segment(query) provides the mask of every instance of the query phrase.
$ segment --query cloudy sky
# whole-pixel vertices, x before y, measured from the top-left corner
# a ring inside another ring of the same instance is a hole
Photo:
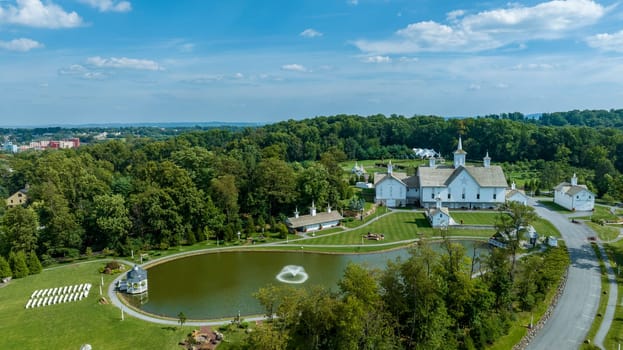
[[[344,113],[366,115],[377,114],[468,116],[508,112],[532,113],[570,110],[623,108],[623,5],[615,0],[494,1],[432,0],[174,0],[0,0],[0,126],[121,122],[210,121],[265,122]]]

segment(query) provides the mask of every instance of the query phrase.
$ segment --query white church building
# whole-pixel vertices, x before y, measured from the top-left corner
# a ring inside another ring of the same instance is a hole
[[[574,173],[570,183],[568,182],[563,182],[554,188],[554,202],[559,205],[569,210],[576,211],[592,211],[594,208],[595,198],[595,194],[588,190],[587,185],[578,185],[576,173]]]
[[[457,148],[455,152],[452,166],[436,165],[436,158],[430,158],[428,166],[419,166],[416,175],[410,176],[403,172],[394,172],[391,162],[388,164],[387,173],[375,174],[375,203],[391,207],[400,207],[408,204],[420,206],[426,208],[434,208],[438,207],[437,198],[441,199],[443,207],[453,209],[467,209],[478,208],[482,209],[495,208],[503,204],[506,200],[506,192],[508,185],[501,166],[491,165],[491,159],[488,154],[484,157],[482,166],[466,165],[466,153],[462,148],[462,141],[460,136]]]

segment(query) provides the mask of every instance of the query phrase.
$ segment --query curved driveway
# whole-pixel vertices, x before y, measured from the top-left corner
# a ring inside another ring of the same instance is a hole
[[[601,279],[597,258],[586,237],[594,235],[585,225],[571,223],[567,217],[549,210],[538,203],[532,202],[531,205],[535,207],[536,211],[540,216],[549,221],[559,230],[566,244],[570,256],[571,264],[569,268],[568,277],[565,289],[548,321],[527,348],[535,350],[564,349],[576,349],[580,347],[595,317],[599,301],[601,289]]]

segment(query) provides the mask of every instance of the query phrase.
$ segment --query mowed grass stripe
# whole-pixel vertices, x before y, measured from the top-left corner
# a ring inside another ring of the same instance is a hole
[[[383,234],[386,238],[382,241],[370,240],[364,239],[363,244],[388,243],[423,238],[437,237],[445,234],[452,236],[489,237],[494,234],[494,230],[481,229],[477,230],[459,229],[450,229],[445,233],[438,229],[433,229],[428,222],[423,212],[404,212],[400,211],[391,213],[364,227],[332,235],[327,235],[303,241],[302,244],[335,245],[351,245],[362,244],[362,236],[367,235],[368,232],[378,234]]]

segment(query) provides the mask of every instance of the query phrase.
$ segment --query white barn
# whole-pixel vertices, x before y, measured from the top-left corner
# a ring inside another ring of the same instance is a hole
[[[447,227],[451,225],[455,225],[456,223],[452,218],[447,207],[442,207],[442,202],[441,198],[437,198],[435,208],[431,208],[427,210],[426,214],[430,224],[434,228]]]
[[[309,215],[299,215],[298,209],[294,212],[295,216],[286,219],[286,224],[291,232],[304,232],[315,231],[338,226],[343,218],[341,214],[336,211],[332,211],[330,206],[327,207],[327,211],[318,213],[316,210],[315,204],[312,202]]]
[[[523,191],[516,189],[516,185],[514,182],[511,184],[511,188],[506,194],[506,201],[511,202],[517,202],[522,204],[527,205],[528,199],[528,197]]]
[[[554,202],[559,205],[569,210],[576,211],[591,211],[594,209],[595,195],[584,185],[578,185],[576,173],[574,173],[570,183],[566,182],[561,183],[554,188]]]
[[[459,208],[469,209],[474,208],[494,208],[503,204],[506,199],[506,193],[508,185],[501,166],[491,166],[491,159],[487,153],[483,160],[483,166],[476,166],[466,165],[466,153],[462,148],[462,141],[459,136],[457,149],[454,153],[453,166],[437,165],[435,158],[429,158],[429,167],[419,166],[415,176],[409,176],[405,173],[394,172],[390,161],[386,174],[375,174],[376,203],[392,207],[398,207],[413,204],[426,208],[436,208],[436,199],[441,198],[443,207],[454,209]]]

